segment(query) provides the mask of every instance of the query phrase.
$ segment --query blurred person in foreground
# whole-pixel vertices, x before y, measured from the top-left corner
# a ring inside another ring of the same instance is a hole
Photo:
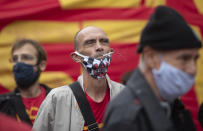
[[[75,52],[71,53],[71,56],[74,61],[81,64],[82,68],[82,75],[79,76],[77,81],[70,85],[66,85],[58,88],[53,89],[42,104],[38,113],[36,119],[34,123],[33,129],[37,131],[85,131],[89,130],[94,131],[98,131],[102,128],[103,124],[103,115],[108,104],[111,99],[115,96],[125,87],[121,84],[111,80],[107,74],[107,70],[111,60],[111,56],[113,51],[110,47],[109,40],[105,32],[101,29],[97,27],[93,26],[89,26],[76,33],[74,43]],[[84,97],[81,99],[77,99],[77,96]],[[74,89],[77,89],[77,92],[74,92]]]
[[[203,127],[203,101],[200,105],[198,112],[198,115],[197,115],[199,123],[200,123],[201,127]]]
[[[134,70],[135,69],[128,71],[124,73],[121,77],[121,80],[120,80],[123,85],[126,85],[127,83],[127,82],[131,76]]]
[[[31,128],[31,126],[30,126],[26,123],[21,122],[23,123],[18,122],[14,119],[11,117],[4,114],[0,113],[0,131],[29,131],[33,130]]]
[[[196,130],[192,119],[189,110],[185,109],[184,106],[178,98],[186,93],[190,90],[194,83],[197,70],[197,60],[199,57],[199,49],[202,45],[200,40],[179,13],[171,8],[164,6],[158,6],[155,10],[146,26],[145,27],[142,32],[140,44],[137,51],[141,56],[139,65],[132,75],[127,83],[127,87],[109,104],[105,118],[103,131],[176,131],[194,131]]]
[[[11,56],[12,56],[10,60],[13,66],[13,73],[15,78],[16,84],[16,88],[10,93],[0,95],[0,112],[4,113],[15,118],[19,121],[23,121],[26,122],[31,125],[33,124],[39,108],[42,102],[43,101],[50,90],[50,88],[43,84],[39,84],[39,79],[41,72],[45,70],[46,66],[47,58],[45,50],[42,47],[37,41],[29,39],[21,39],[23,40],[16,41],[13,45],[11,51]]]

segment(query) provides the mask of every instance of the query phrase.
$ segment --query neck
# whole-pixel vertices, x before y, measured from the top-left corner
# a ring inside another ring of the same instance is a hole
[[[30,98],[35,97],[39,95],[40,95],[41,91],[40,84],[38,82],[37,80],[37,82],[33,84],[33,85],[26,89],[19,88],[19,90],[21,94],[22,97]]]
[[[146,80],[152,89],[159,101],[163,101],[163,99],[160,94],[157,87],[156,88],[156,84],[152,73],[152,69],[143,64],[140,64],[139,67],[140,70],[144,76]]]
[[[102,101],[105,95],[106,94],[107,82],[106,78],[102,79],[96,79],[92,77],[85,71],[83,71],[83,86],[88,96],[90,96],[94,101],[98,102]]]

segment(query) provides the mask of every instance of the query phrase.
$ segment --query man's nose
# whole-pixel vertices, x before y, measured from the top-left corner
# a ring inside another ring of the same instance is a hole
[[[186,72],[189,74],[194,76],[195,74],[196,76],[197,70],[197,66],[196,61],[191,61],[191,62],[187,64],[185,71]]]
[[[23,60],[22,57],[19,56],[16,60],[16,63],[23,62],[25,61]]]
[[[96,51],[99,52],[104,51],[102,44],[98,41],[96,43]]]

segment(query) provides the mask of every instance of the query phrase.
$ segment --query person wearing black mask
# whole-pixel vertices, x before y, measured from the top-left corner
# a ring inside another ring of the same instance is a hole
[[[10,62],[12,63],[14,76],[16,82],[16,86],[15,90],[9,93],[0,95],[0,112],[4,113],[15,118],[19,121],[23,121],[28,123],[28,124],[32,125],[35,119],[35,117],[40,106],[42,102],[43,101],[50,90],[50,88],[43,84],[39,84],[39,79],[41,72],[45,70],[46,66],[47,57],[45,51],[38,42],[30,39],[22,39],[13,44],[13,46],[11,50],[11,56]]]

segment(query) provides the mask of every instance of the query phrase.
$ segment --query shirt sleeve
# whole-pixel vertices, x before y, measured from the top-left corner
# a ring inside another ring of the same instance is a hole
[[[54,110],[55,104],[53,100],[53,96],[54,96],[53,92],[51,91],[47,96],[43,102],[42,103],[39,110],[38,111],[36,118],[34,122],[33,129],[36,131],[51,131],[53,130],[53,126],[54,120],[55,112]]]

